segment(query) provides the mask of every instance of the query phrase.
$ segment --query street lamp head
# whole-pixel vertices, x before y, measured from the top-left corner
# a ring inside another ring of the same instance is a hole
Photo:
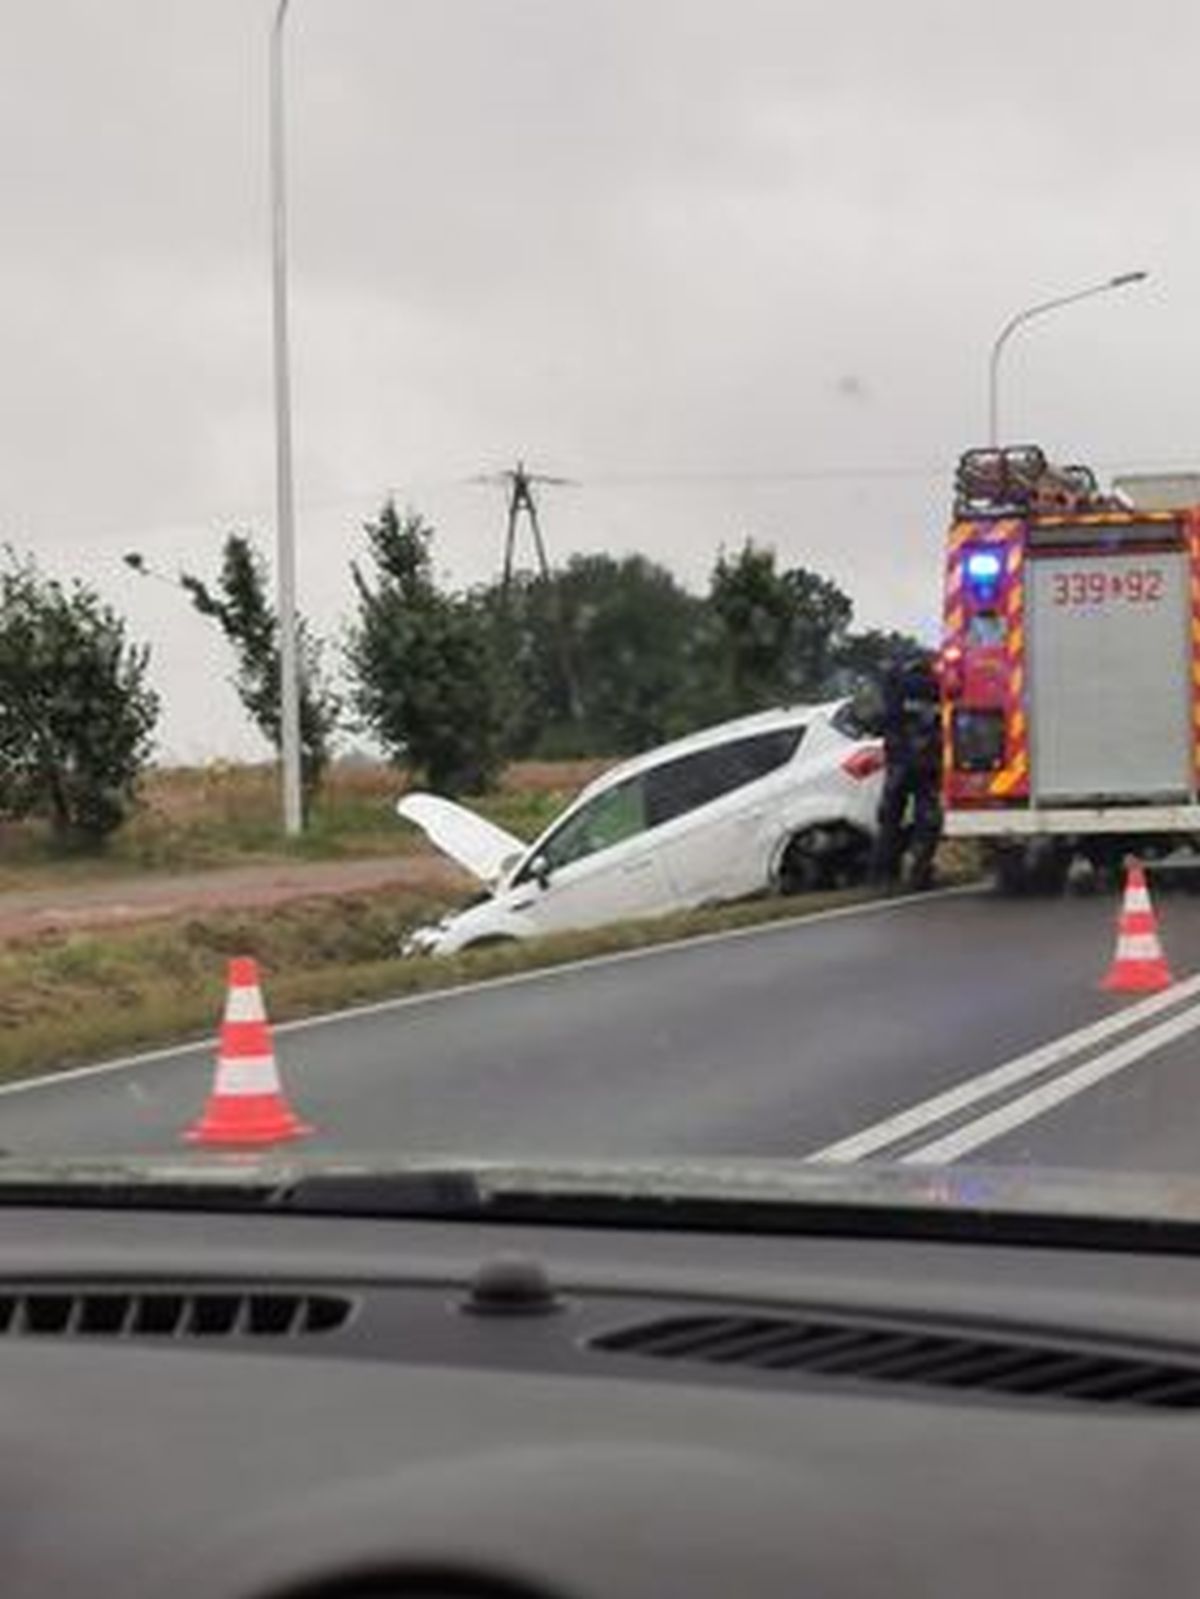
[[[1106,292],[1139,283],[1147,279],[1150,274],[1144,270],[1134,270],[1115,275],[1107,280],[1096,282],[1075,292],[1039,302],[1020,311],[1004,324],[992,345],[989,369],[989,441],[994,448],[998,442],[998,372],[1000,355],[1010,336],[1020,327],[1032,319],[1066,306],[1100,295]]]

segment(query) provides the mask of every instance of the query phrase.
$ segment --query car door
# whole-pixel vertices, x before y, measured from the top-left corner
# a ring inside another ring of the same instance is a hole
[[[528,918],[538,932],[585,927],[669,909],[673,898],[661,865],[658,843],[648,824],[644,779],[637,775],[599,793],[571,814],[543,841],[536,855],[516,874],[510,892],[513,910]]]
[[[646,773],[648,815],[660,838],[663,861],[680,905],[725,899],[757,891],[765,885],[769,867],[771,819],[779,807],[780,789],[788,782],[784,771],[804,735],[803,723],[741,736],[667,762]]]

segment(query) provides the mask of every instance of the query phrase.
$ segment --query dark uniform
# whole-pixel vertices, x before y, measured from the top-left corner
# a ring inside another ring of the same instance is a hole
[[[898,885],[906,842],[911,849],[910,880],[912,888],[925,889],[932,885],[933,859],[942,832],[943,816],[941,799],[942,749],[940,689],[930,656],[915,656],[893,661],[885,674],[882,686],[881,728],[886,756],[886,774],[878,815],[879,831],[875,847],[874,876],[888,887]],[[912,806],[911,833],[906,831],[906,817],[910,801]]]

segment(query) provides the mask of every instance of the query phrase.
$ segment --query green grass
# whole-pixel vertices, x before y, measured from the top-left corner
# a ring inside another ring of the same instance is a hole
[[[570,788],[525,791],[518,789],[503,791],[468,802],[483,815],[500,827],[527,841],[532,841],[574,797],[575,790]]]
[[[398,966],[394,953],[405,931],[445,908],[424,896],[382,893],[292,904],[271,910],[184,917],[132,929],[52,935],[10,945],[0,953],[0,1075],[92,1059],[122,1048],[187,1037],[210,1027],[220,1009],[225,962],[236,953],[256,956],[277,988],[301,991],[311,978],[376,965]]]
[[[524,943],[499,945],[451,957],[400,960],[396,952],[405,932],[447,908],[425,897],[384,892],[341,899],[303,902],[272,910],[185,918],[140,929],[50,936],[10,947],[0,955],[0,1076],[9,1077],[103,1058],[123,1050],[211,1035],[221,1011],[226,960],[234,954],[253,956],[260,962],[271,1015],[278,1020],[373,999],[408,995],[668,941],[806,915],[818,909],[861,902],[869,897],[866,890],[848,890],[796,900],[763,900],[627,923]]]
[[[252,954],[262,963],[272,1012],[279,1019],[380,997],[404,995],[674,939],[803,915],[828,904],[850,904],[869,897],[864,889],[789,901],[763,900],[482,950],[451,958],[401,961],[396,954],[406,932],[450,907],[428,895],[389,891],[295,902],[265,910],[178,917],[139,927],[44,935],[0,949],[0,1077],[48,1069],[211,1033],[221,1008],[225,959],[233,954]],[[101,859],[55,858],[35,827],[0,828],[0,890],[52,886],[69,894],[70,886],[156,871],[183,871],[292,858],[331,859],[398,853],[424,846],[419,832],[394,816],[403,778],[387,767],[354,765],[336,768],[303,840],[288,845],[277,835],[277,783],[271,767],[209,767],[152,773],[140,813]],[[605,762],[532,763],[509,773],[498,791],[475,804],[484,814],[522,839],[534,837]],[[950,843],[942,848],[946,875],[962,880],[978,875],[978,851]]]
[[[46,828],[37,824],[0,824],[0,892],[105,882],[151,873],[174,873],[293,860],[330,860],[393,856],[426,847],[421,832],[395,815],[395,803],[405,787],[404,775],[384,765],[335,765],[300,839],[288,840],[280,834],[277,776],[272,766],[215,765],[155,771],[148,775],[137,812],[99,856],[57,854]],[[525,840],[535,836],[604,762],[566,762],[512,767],[497,792],[463,801]]]

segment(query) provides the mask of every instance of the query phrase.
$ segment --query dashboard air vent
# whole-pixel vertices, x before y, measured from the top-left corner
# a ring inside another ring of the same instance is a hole
[[[131,1290],[100,1288],[86,1290],[41,1288],[22,1290],[0,1290],[0,1336],[23,1337],[200,1339],[217,1338],[295,1338],[331,1332],[344,1326],[353,1312],[353,1301],[340,1296],[294,1292],[250,1292],[235,1290]]]
[[[596,1337],[591,1347],[626,1355],[751,1369],[763,1373],[799,1373],[821,1377],[1077,1402],[1174,1409],[1200,1408],[1200,1364],[1135,1348],[1125,1351],[1014,1337],[992,1337],[914,1326],[891,1326],[846,1320],[742,1316],[697,1315],[664,1317]]]

